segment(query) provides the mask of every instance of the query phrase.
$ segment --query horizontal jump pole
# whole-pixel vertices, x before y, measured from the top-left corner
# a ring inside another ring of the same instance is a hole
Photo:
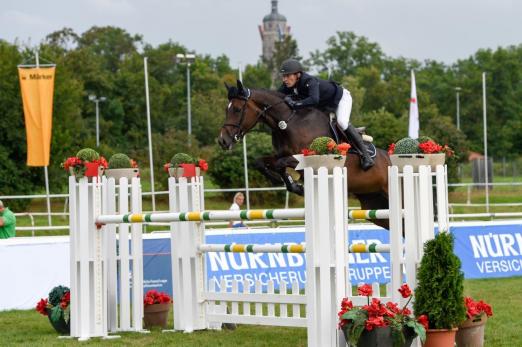
[[[214,252],[237,253],[303,253],[306,251],[306,247],[304,243],[300,244],[274,245],[246,244],[201,244],[198,248],[199,251],[203,253]],[[373,243],[371,244],[353,244],[347,249],[351,253],[390,253],[390,244],[377,244]]]
[[[353,220],[362,219],[389,219],[390,216],[389,209],[382,209],[378,210],[350,210],[349,213],[349,219],[355,219]]]
[[[293,218],[304,218],[305,214],[305,209],[269,209],[265,210],[243,210],[231,211],[227,210],[219,211],[176,212],[174,213],[159,213],[141,214],[137,213],[131,214],[109,215],[100,215],[96,220],[96,224],[136,223],[159,222],[194,221],[225,220],[267,220]]]

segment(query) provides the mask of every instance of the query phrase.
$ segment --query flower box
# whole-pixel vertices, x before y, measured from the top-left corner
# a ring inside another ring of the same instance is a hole
[[[377,327],[370,331],[366,330],[363,331],[357,343],[357,347],[370,347],[391,346],[393,345],[392,330],[389,326],[385,327]],[[401,347],[410,347],[413,341],[416,336],[412,329],[406,328],[402,330],[405,337],[405,340]],[[346,335],[346,330],[342,330],[345,335],[345,338],[348,342],[348,338]]]
[[[118,182],[120,178],[125,177],[130,181],[133,177],[139,177],[139,169],[137,168],[120,168],[118,169],[107,169],[105,170],[105,174],[107,177],[111,177],[115,179],[117,183]]]
[[[316,155],[310,155],[306,156],[302,154],[294,155],[294,156],[299,162],[295,169],[297,170],[301,170],[307,167],[312,167],[315,171],[321,167],[325,167],[330,171],[337,167],[344,167],[346,157],[338,154]]]
[[[399,170],[399,172],[403,172],[404,166],[408,165],[412,166],[414,172],[418,172],[419,166],[424,165],[430,165],[430,158],[425,154],[390,154],[390,158],[392,165],[397,166]]]
[[[172,303],[157,303],[159,304],[145,305],[144,308],[144,328],[149,329],[153,326],[159,326],[166,329],[167,325],[168,316]]]
[[[201,175],[200,170],[200,168],[195,166],[194,164],[180,164],[186,167],[184,167],[168,168],[169,176],[177,178],[184,177],[190,178],[191,177],[196,177]]]

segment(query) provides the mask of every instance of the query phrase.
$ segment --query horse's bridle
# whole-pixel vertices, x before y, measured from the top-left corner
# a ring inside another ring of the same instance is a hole
[[[245,134],[249,132],[257,123],[261,117],[265,117],[269,114],[265,113],[270,109],[284,102],[283,100],[272,105],[268,105],[263,108],[256,111],[256,118],[252,126],[248,129],[244,131],[241,126],[242,126],[245,116],[246,106],[250,98],[251,94],[250,89],[246,89],[248,95],[244,96],[236,96],[233,98],[244,100],[244,103],[241,109],[241,115],[238,124],[227,123],[223,124],[222,128],[226,131],[229,136],[233,138],[235,142],[239,142]],[[295,110],[293,110],[289,118],[285,121],[280,121],[279,126],[282,130],[286,129],[286,124],[292,119],[295,114]],[[240,130],[233,136],[230,133],[227,127],[229,126]],[[284,128],[280,126],[281,122],[285,124]],[[275,119],[276,123],[279,120]]]

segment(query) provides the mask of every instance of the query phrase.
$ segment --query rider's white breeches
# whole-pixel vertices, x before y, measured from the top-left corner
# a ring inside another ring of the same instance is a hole
[[[348,127],[351,113],[352,105],[352,98],[350,92],[346,89],[343,88],[343,95],[339,103],[336,113],[337,121],[340,127],[345,131]]]

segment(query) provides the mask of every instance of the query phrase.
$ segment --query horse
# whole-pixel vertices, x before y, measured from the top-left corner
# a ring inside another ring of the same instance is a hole
[[[271,130],[273,147],[276,155],[263,157],[256,160],[255,167],[274,184],[284,183],[288,191],[301,195],[304,193],[303,186],[293,180],[291,175],[287,172],[287,168],[295,168],[298,162],[292,155],[301,153],[302,149],[307,148],[315,138],[322,136],[336,138],[331,127],[328,116],[321,110],[314,108],[306,108],[294,112],[283,100],[284,95],[276,91],[260,89],[247,89],[238,79],[237,86],[229,86],[225,83],[227,89],[229,102],[226,112],[225,121],[220,130],[218,142],[223,149],[229,150],[259,123],[265,123]],[[360,159],[358,154],[348,153],[345,164],[348,172],[348,191],[359,200],[362,209],[388,209],[388,168],[391,164],[387,151],[376,147],[375,165],[365,172],[360,166]],[[389,224],[387,219],[380,220],[370,219],[372,223],[387,229]]]

